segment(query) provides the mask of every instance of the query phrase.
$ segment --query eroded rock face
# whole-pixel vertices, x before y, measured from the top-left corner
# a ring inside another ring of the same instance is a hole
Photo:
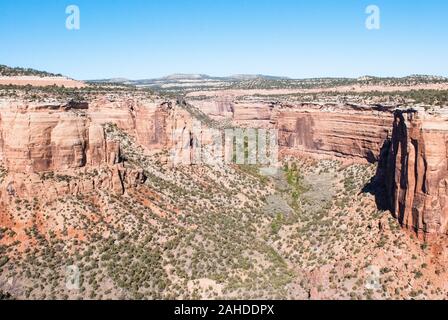
[[[25,105],[15,104],[7,105],[3,104],[0,109],[0,122],[2,146],[2,157],[9,172],[38,172],[81,167],[86,164],[88,143],[88,120],[84,117],[78,117],[76,113],[52,106]]]
[[[334,156],[353,159],[363,159],[373,162],[379,161],[379,184],[385,191],[387,206],[403,226],[426,238],[433,235],[448,234],[448,115],[441,113],[430,115],[422,109],[401,110],[350,108],[327,108],[307,106],[282,109],[278,114],[276,124],[280,133],[279,143],[283,154],[305,154],[315,156]]]
[[[393,132],[386,155],[386,159],[382,163],[386,189],[391,210],[402,225],[409,229],[424,235],[431,234],[448,234],[448,118],[442,115],[430,116],[422,110],[407,110],[405,111],[396,111],[394,115]]]
[[[228,97],[221,97],[211,100],[210,99],[204,100],[196,100],[192,103],[199,109],[210,117],[215,120],[226,120],[230,119],[231,121],[234,117],[235,103],[232,98]]]
[[[88,103],[44,104],[4,101],[0,103],[0,159],[10,173],[1,186],[0,196],[5,202],[16,196],[35,196],[43,192],[52,197],[69,192],[74,194],[87,192],[96,188],[107,188],[123,194],[128,186],[136,186],[145,179],[143,172],[127,168],[121,161],[120,141],[106,138],[104,124],[111,123],[132,136],[148,153],[158,151],[175,151],[189,163],[195,163],[195,153],[199,151],[197,146],[207,147],[213,139],[213,133],[204,126],[198,131],[195,127],[196,121],[188,109],[175,107],[171,102],[143,100],[129,98],[116,100],[102,97]],[[215,103],[204,101],[199,106],[201,110],[217,119],[233,121],[237,125],[278,129],[280,154],[322,156],[374,162],[380,161],[379,174],[386,192],[388,206],[404,227],[425,235],[448,234],[448,115],[430,115],[423,110],[396,110],[385,107],[324,104],[311,104],[289,105],[267,102],[252,102],[237,103],[230,100],[223,100]],[[41,181],[39,174],[49,172],[77,174],[94,168],[100,169],[95,176],[67,181]]]
[[[56,173],[50,172],[42,174],[34,174],[14,173],[8,175],[0,187],[0,203],[13,204],[16,199],[32,199],[36,198],[48,201],[53,201],[68,194],[73,195],[84,195],[96,190],[111,190],[118,194],[123,194],[127,188],[131,188],[136,187],[144,182],[146,178],[142,170],[133,169],[124,167],[122,163],[111,166],[102,167],[93,171],[86,168],[67,171],[61,171]]]
[[[391,135],[392,117],[391,112],[372,109],[361,109],[348,106],[331,106],[301,105],[281,109],[277,115],[276,126],[279,131],[279,145],[284,153],[296,153],[358,159],[366,159],[371,162],[377,162],[381,147],[386,139]]]
[[[165,149],[168,142],[167,120],[171,115],[171,106],[161,101],[141,101],[129,99],[112,101],[104,97],[87,103],[62,103],[46,104],[6,101],[0,102],[0,160],[8,173],[0,185],[0,203],[7,206],[18,198],[32,199],[37,198],[50,201],[67,194],[87,194],[95,190],[111,190],[118,194],[124,194],[128,188],[136,188],[147,179],[141,170],[129,167],[122,161],[120,139],[107,138],[104,124],[113,124],[130,135],[149,152]]]
[[[211,118],[218,121],[223,121],[225,120],[232,121],[235,126],[243,126],[262,128],[270,127],[272,124],[273,112],[276,106],[279,107],[279,104],[268,101],[235,101],[230,97],[219,97],[213,100],[193,100],[191,103]]]
[[[0,158],[5,164],[9,172],[16,173],[36,173],[48,171],[56,171],[80,168],[87,166],[97,166],[117,163],[119,156],[119,144],[115,141],[107,141],[103,127],[104,123],[113,123],[126,132],[136,137],[137,141],[149,150],[160,150],[167,144],[166,120],[169,116],[168,107],[154,102],[119,101],[115,102],[95,101],[90,105],[63,105],[59,104],[47,105],[1,102],[0,107]]]
[[[242,102],[225,100],[226,109],[219,107],[225,102],[204,100],[196,102],[206,114],[216,119],[230,119],[235,126],[241,126],[245,127],[278,129],[280,150],[282,154],[306,154],[314,156],[320,155],[325,156],[356,159],[363,161],[366,159],[371,162],[375,162],[379,159],[380,150],[385,140],[392,135],[393,112],[391,108],[376,106],[366,106],[335,104],[317,104],[307,103],[291,105],[277,102],[261,101],[247,101]],[[228,111],[231,107],[232,112],[230,117]]]

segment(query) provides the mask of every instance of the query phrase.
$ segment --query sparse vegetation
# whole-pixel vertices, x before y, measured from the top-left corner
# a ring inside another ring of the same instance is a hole
[[[280,170],[272,176],[263,175],[259,166],[230,164],[222,167],[199,165],[173,167],[166,163],[167,150],[153,154],[142,147],[133,136],[116,124],[106,123],[104,127],[107,142],[120,141],[120,167],[107,164],[64,171],[29,174],[25,183],[48,187],[63,186],[48,197],[22,197],[11,190],[2,219],[6,223],[0,229],[0,298],[37,299],[300,299],[338,298],[343,299],[389,299],[446,297],[447,291],[439,284],[447,273],[440,265],[431,264],[432,246],[403,235],[396,220],[377,208],[374,196],[362,191],[375,174],[376,166],[364,164],[346,164],[333,160],[319,160],[285,157]],[[167,96],[153,94],[150,89],[97,83],[83,89],[20,87],[8,86],[0,88],[2,97],[47,101],[55,99],[82,101],[101,97],[112,103],[118,94],[134,100],[143,97],[159,99]],[[387,83],[393,86],[425,80],[425,76],[405,79],[312,79],[300,82],[296,80],[255,78],[232,82],[231,88],[327,87],[368,83]],[[213,128],[229,128],[233,123],[216,120],[184,100],[181,91],[176,106]],[[398,99],[426,100],[433,105],[446,104],[445,91],[410,92],[388,93]],[[68,265],[79,268],[79,289],[69,290],[66,286]],[[382,94],[373,93],[357,96],[363,99],[383,98]],[[0,164],[0,184],[8,175],[7,170]],[[83,118],[86,113],[80,111],[75,114]],[[138,183],[132,180],[138,175],[140,179]],[[443,83],[445,79],[431,79]]]

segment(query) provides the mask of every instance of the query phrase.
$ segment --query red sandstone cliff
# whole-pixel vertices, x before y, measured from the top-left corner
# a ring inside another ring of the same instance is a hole
[[[301,106],[302,107],[287,108],[279,112],[276,124],[280,132],[280,143],[283,153],[334,156],[346,158],[365,159],[371,162],[380,161],[379,182],[380,189],[384,187],[389,209],[404,227],[416,232],[426,238],[430,235],[448,234],[448,116],[441,113],[430,115],[423,110],[396,110],[393,114],[390,110],[343,107],[334,108]]]
[[[34,173],[72,169],[114,163],[119,153],[119,144],[115,141],[107,141],[104,130],[103,125],[107,123],[112,123],[137,139],[138,143],[150,150],[159,150],[164,148],[167,142],[166,120],[169,116],[169,106],[161,102],[141,102],[133,100],[117,101],[98,100],[90,103],[77,104],[73,103],[63,104],[26,104],[22,102],[10,103],[3,102],[0,106],[0,156],[9,172],[18,173]]]
[[[107,123],[115,124],[118,128],[129,134],[150,153],[164,149],[168,146],[169,135],[167,122],[171,116],[171,105],[162,101],[150,101],[134,99],[111,99],[104,97],[87,103],[33,103],[4,101],[0,102],[0,160],[8,173],[0,186],[0,200],[6,207],[13,202],[15,197],[24,198],[32,198],[36,197],[50,200],[67,193],[72,194],[87,193],[96,189],[109,189],[121,194],[128,188],[143,182],[145,178],[141,169],[127,167],[120,157],[120,140],[107,138],[104,126]],[[56,179],[44,179],[47,173],[57,177]]]
[[[177,150],[193,164],[197,144],[206,147],[213,138],[205,126],[198,131],[194,128],[195,118],[186,108],[174,107],[170,102],[122,98],[103,97],[86,103],[46,104],[0,101],[0,158],[9,172],[0,189],[2,200],[12,195],[24,196],[50,194],[87,192],[93,188],[109,188],[123,193],[127,185],[134,185],[144,180],[143,173],[125,167],[120,160],[120,141],[107,139],[104,124],[111,123],[130,135],[149,153],[164,150]],[[448,234],[448,116],[439,115],[429,115],[422,110],[394,111],[388,108],[347,105],[332,105],[302,104],[293,106],[267,102],[255,102],[235,103],[226,100],[216,104],[203,102],[199,106],[216,119],[228,119],[239,125],[277,128],[279,132],[279,145],[282,154],[340,157],[373,162],[380,161],[380,174],[392,212],[405,227],[424,234]],[[102,168],[95,177],[68,182],[62,180],[56,185],[37,179],[36,173],[78,171],[92,168]]]
[[[379,187],[385,190],[387,206],[403,226],[423,236],[448,233],[448,116],[441,111],[436,114],[431,115],[422,110],[394,110],[387,107],[325,104],[309,104],[289,105],[258,102],[237,103],[226,100],[223,108],[223,103],[201,102],[201,106],[206,106],[205,111],[217,118],[226,116],[231,106],[232,114],[231,118],[235,124],[250,126],[270,126],[279,129],[279,143],[281,154],[347,158],[361,161],[380,162],[378,177]]]
[[[442,114],[434,115],[429,115],[423,110],[409,110],[403,111],[399,110],[394,113],[393,133],[381,168],[383,172],[389,204],[392,211],[403,226],[424,235],[431,234],[448,234],[448,117]]]
[[[371,162],[377,162],[381,147],[390,134],[391,130],[392,118],[391,112],[372,108],[364,108],[352,106],[320,105],[305,104],[303,105],[283,108],[277,113],[276,126],[279,131],[279,144],[284,153],[300,153],[341,157],[345,158],[366,159]]]

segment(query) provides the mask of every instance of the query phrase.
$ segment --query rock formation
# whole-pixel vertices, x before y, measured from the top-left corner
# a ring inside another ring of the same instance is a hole
[[[391,107],[326,104],[308,104],[291,105],[265,102],[239,103],[226,101],[226,105],[232,106],[232,120],[236,125],[261,126],[270,126],[279,130],[279,146],[282,155],[310,155],[314,157],[335,157],[357,161],[379,162],[379,167],[377,181],[380,187],[386,191],[386,206],[404,227],[413,231],[426,239],[435,234],[448,234],[448,115],[440,110],[432,115],[422,108],[402,109]],[[201,105],[216,118],[228,116],[226,107],[222,113],[220,108],[212,108],[213,103],[201,101]]]
[[[168,139],[167,120],[170,116],[170,105],[160,101],[143,101],[128,99],[108,99],[104,97],[87,103],[33,103],[5,101],[0,102],[0,160],[8,173],[0,187],[0,200],[5,205],[14,202],[16,198],[39,198],[51,200],[65,194],[84,194],[97,189],[108,189],[120,194],[125,192],[127,188],[135,187],[144,182],[145,177],[141,169],[136,169],[128,166],[122,161],[120,140],[107,138],[104,125],[110,123],[132,136],[149,152],[159,151],[166,148]]]
[[[448,234],[448,228],[448,121],[448,116],[443,114],[431,115],[422,110],[413,109],[409,110],[397,110],[394,114],[393,133],[391,138],[386,145],[385,158],[380,164],[380,168],[383,175],[390,208],[395,216],[403,226],[424,236],[438,234]]]
[[[381,188],[385,188],[388,206],[402,226],[415,232],[420,236],[427,239],[435,235],[448,234],[448,117],[441,113],[430,115],[423,109],[395,110],[392,114],[391,110],[355,110],[351,108],[342,108],[338,110],[326,110],[318,109],[304,110],[300,108],[279,113],[277,125],[280,131],[280,145],[286,153],[299,153],[336,156],[346,158],[365,159],[371,162],[380,161],[379,182]]]
[[[9,173],[1,186],[1,196],[4,200],[11,196],[30,196],[53,190],[53,196],[66,192],[76,193],[85,192],[94,188],[109,188],[123,194],[128,186],[135,186],[145,180],[143,172],[128,167],[120,160],[120,141],[108,139],[104,127],[108,122],[131,136],[148,153],[173,150],[186,159],[186,163],[194,163],[198,146],[207,147],[213,139],[213,134],[202,122],[202,129],[194,127],[197,120],[187,104],[180,106],[161,100],[140,99],[127,96],[118,98],[104,96],[85,103],[26,103],[22,101],[0,101],[0,159]],[[233,121],[235,125],[278,129],[280,154],[343,158],[359,161],[379,162],[379,175],[387,194],[388,206],[403,226],[424,235],[448,233],[448,116],[443,114],[432,115],[421,109],[405,110],[376,106],[341,105],[333,104],[306,104],[292,105],[268,102],[236,102],[227,99],[216,102],[206,100],[192,103],[215,120]],[[52,172],[73,174],[92,169],[98,169],[96,175],[87,179],[63,179],[56,184],[40,179],[36,175]]]
[[[80,168],[87,166],[93,167],[105,164],[116,164],[119,153],[119,142],[106,140],[103,125],[111,122],[124,131],[135,137],[139,143],[149,150],[161,150],[167,142],[166,120],[168,116],[168,106],[154,102],[121,101],[117,102],[95,101],[90,104],[38,104],[10,103],[4,102],[0,104],[0,156],[9,172],[16,173],[37,173],[49,171],[57,171]]]
[[[389,137],[391,131],[392,117],[390,111],[377,110],[373,108],[358,108],[354,106],[343,105],[339,106],[333,105],[323,105],[325,106],[307,104],[293,107],[287,107],[279,111],[276,120],[276,126],[279,131],[279,144],[285,153],[300,153],[358,159],[366,159],[371,162],[377,162],[382,143]]]

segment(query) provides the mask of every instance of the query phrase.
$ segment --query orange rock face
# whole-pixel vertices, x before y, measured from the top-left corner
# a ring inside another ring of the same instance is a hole
[[[103,97],[86,103],[45,104],[5,101],[0,102],[0,159],[8,171],[8,175],[1,185],[0,196],[4,201],[10,201],[9,196],[38,196],[46,192],[52,197],[68,192],[77,194],[98,188],[108,188],[122,194],[128,186],[136,186],[144,180],[143,172],[126,168],[120,160],[120,142],[106,138],[104,124],[111,123],[132,136],[148,153],[165,150],[174,150],[187,159],[187,163],[194,163],[198,145],[205,147],[214,139],[204,123],[197,133],[194,117],[184,108],[173,107],[171,102],[143,100],[131,97],[115,99]],[[312,104],[288,105],[266,102],[251,102],[237,103],[230,100],[221,100],[215,103],[205,100],[195,105],[216,120],[232,121],[237,125],[278,129],[280,154],[334,157],[363,161],[379,162],[379,176],[386,192],[388,206],[403,226],[422,234],[448,234],[448,114],[429,115],[423,110],[408,110],[396,111],[385,107],[326,104],[322,105]],[[37,174],[48,172],[71,172],[75,174],[83,169],[102,168],[94,178],[55,182],[39,181]]]
[[[404,227],[416,232],[426,238],[430,235],[448,234],[448,116],[441,114],[430,116],[423,110],[405,110],[392,112],[388,110],[364,110],[347,108],[326,110],[303,107],[282,111],[278,114],[277,125],[280,132],[280,145],[285,153],[300,153],[304,154],[333,156],[356,159],[366,159],[371,162],[380,161],[380,186],[386,190],[387,206]]]
[[[394,116],[393,133],[382,165],[388,198],[391,210],[403,226],[425,236],[430,235],[448,233],[448,119],[445,115],[429,116],[422,110],[410,110],[408,111],[396,111]]]
[[[84,117],[78,117],[76,113],[68,110],[71,106],[47,105],[26,105],[14,104],[2,105],[0,112],[0,125],[2,137],[2,157],[9,172],[38,172],[81,167],[86,164],[88,145],[88,134],[89,126],[88,119]]]
[[[119,100],[112,102],[105,98],[87,103],[62,103],[46,104],[5,101],[0,102],[0,160],[8,173],[0,185],[0,216],[9,210],[3,209],[14,205],[15,198],[32,199],[36,198],[51,201],[66,194],[77,195],[103,189],[112,190],[118,194],[122,194],[130,188],[134,188],[144,182],[146,178],[142,170],[131,168],[125,165],[121,158],[121,148],[119,139],[107,138],[104,125],[107,123],[115,125],[130,135],[149,152],[165,149],[167,145],[168,130],[166,120],[171,116],[170,106],[160,101]]]
[[[280,132],[280,146],[285,154],[303,154],[333,156],[354,159],[365,159],[371,162],[380,161],[379,176],[380,187],[386,190],[387,206],[402,225],[426,238],[439,234],[448,234],[448,116],[441,114],[430,116],[423,110],[398,110],[393,113],[388,110],[364,110],[347,108],[327,110],[303,107],[279,111],[277,125]]]
[[[381,147],[391,133],[392,117],[390,112],[381,110],[356,108],[348,106],[326,106],[303,105],[280,110],[276,122],[280,138],[279,144],[285,153],[300,153],[358,159],[366,159],[371,162],[377,162]]]
[[[112,123],[135,137],[140,144],[149,149],[161,149],[167,142],[165,123],[168,114],[165,107],[155,103],[146,103],[141,104],[133,101],[110,103],[95,101],[91,105],[85,104],[47,105],[31,104],[27,105],[22,102],[12,103],[3,103],[0,107],[0,156],[9,172],[22,173],[36,173],[48,171],[56,171],[80,168],[87,166],[99,166],[103,164],[113,164],[119,153],[119,146],[116,142],[106,141],[103,125],[107,123]]]

